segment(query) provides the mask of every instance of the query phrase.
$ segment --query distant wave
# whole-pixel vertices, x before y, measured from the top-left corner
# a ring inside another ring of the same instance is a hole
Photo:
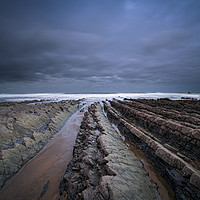
[[[28,100],[28,101],[37,100],[45,100],[58,101],[65,100],[80,99],[84,98],[88,101],[100,101],[108,99],[119,98],[117,99],[130,98],[136,98],[134,99],[141,98],[149,99],[168,98],[173,100],[177,100],[185,98],[189,98],[200,99],[200,94],[198,93],[190,93],[192,94],[184,93],[163,93],[157,92],[159,93],[116,93],[110,94],[112,93],[98,94],[76,94],[56,93],[43,93],[23,94],[0,94],[0,101],[13,101],[18,102]]]

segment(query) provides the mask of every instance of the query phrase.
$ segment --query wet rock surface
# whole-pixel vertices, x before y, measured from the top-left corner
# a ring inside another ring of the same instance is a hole
[[[95,199],[132,199],[150,199],[148,200],[157,199],[162,199],[157,191],[157,186],[152,182],[147,173],[143,168],[143,165],[140,161],[125,145],[104,115],[99,104],[93,104],[88,108],[88,112],[86,112],[82,123],[80,132],[78,134],[75,146],[74,147],[73,158],[67,168],[66,172],[60,185],[60,199],[86,199],[90,200]]]
[[[1,189],[6,180],[10,178],[14,174],[29,160],[37,154],[54,134],[58,132],[65,122],[67,118],[75,111],[78,101],[65,101],[48,103],[36,102],[38,101],[30,102],[24,102],[17,103],[11,102],[1,102],[0,105],[0,187]]]
[[[190,158],[194,160],[200,161],[200,150],[199,152],[200,146],[200,132],[199,119],[196,113],[194,113],[194,116],[189,115],[189,116],[185,114],[185,112],[177,114],[172,106],[170,111],[163,110],[163,108],[157,107],[156,108],[148,106],[144,104],[147,100],[142,104],[140,99],[140,105],[134,102],[118,101],[119,102],[112,101],[111,104],[114,108],[121,112],[123,116],[136,125],[141,127],[150,132],[157,138],[164,143],[167,143],[185,154]],[[184,122],[185,119],[189,122]],[[169,102],[171,103],[171,99]]]
[[[166,99],[156,101],[154,100],[136,100],[130,99],[127,101],[110,101],[110,105],[104,102],[104,105],[108,118],[117,124],[119,129],[124,133],[137,148],[144,152],[154,166],[159,172],[168,182],[170,184],[176,195],[176,199],[200,199],[200,187],[199,182],[200,178],[199,163],[200,150],[199,146],[199,112],[198,110],[200,102],[196,100],[173,101]]]

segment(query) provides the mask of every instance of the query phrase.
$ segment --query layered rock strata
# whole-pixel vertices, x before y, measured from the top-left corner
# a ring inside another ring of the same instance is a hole
[[[3,103],[0,103],[0,188],[2,187],[6,180],[10,178],[14,174],[29,160],[33,157],[39,152],[52,136],[53,134],[57,133],[64,124],[67,118],[75,111],[76,107],[76,101],[62,101],[60,102],[49,103],[35,102],[34,104],[30,102],[12,103],[7,102]]]
[[[140,104],[138,104],[138,100],[132,102],[112,101],[110,102],[111,108],[107,103],[103,103],[108,116],[112,120],[117,124],[120,130],[128,136],[133,144],[144,152],[161,174],[169,183],[176,194],[176,199],[200,199],[200,177],[199,164],[198,162],[200,153],[199,144],[199,134],[198,119],[194,123],[190,122],[190,124],[195,124],[195,129],[179,123],[173,119],[166,119],[166,116],[174,110],[169,111],[169,104],[168,107],[168,111],[164,111],[150,106],[150,100],[139,100]],[[147,105],[142,105],[141,102],[148,102]],[[190,145],[190,150],[185,146]],[[196,112],[194,118],[198,118]],[[182,118],[186,118],[185,114]]]
[[[187,156],[193,160],[200,161],[200,126],[193,124],[198,123],[198,118],[194,117],[190,119],[195,123],[186,123],[182,124],[178,121],[171,118],[169,118],[173,115],[169,115],[167,119],[166,115],[170,113],[164,112],[167,114],[163,116],[163,112],[161,108],[159,113],[158,108],[155,114],[155,109],[150,109],[152,111],[146,110],[146,105],[138,107],[134,103],[126,102],[118,101],[120,102],[111,101],[111,105],[123,114],[130,121],[138,126],[140,126],[152,133],[164,143],[168,143],[187,155]],[[179,118],[181,121],[182,114]],[[184,114],[182,118],[186,117]],[[196,122],[195,121],[196,118]]]
[[[200,111],[200,101],[198,100],[175,100],[175,101],[168,99],[161,99],[155,100],[149,99],[151,100],[143,99],[137,99],[136,101],[147,104],[154,107],[159,107],[164,108],[168,110],[175,110],[183,113],[184,114],[189,114],[196,115],[199,119]],[[135,99],[134,100],[135,102]]]
[[[106,117],[104,115],[99,104],[94,104],[89,107],[88,112],[86,112],[82,123],[80,132],[78,134],[75,146],[74,147],[73,158],[71,162],[68,166],[65,174],[60,186],[61,199],[66,199],[70,200],[75,199],[95,200],[112,199],[134,199],[138,200],[147,199],[151,200],[156,199],[162,199],[157,191],[157,187],[151,180],[146,172],[143,168],[143,165],[140,161],[127,147],[113,128]]]

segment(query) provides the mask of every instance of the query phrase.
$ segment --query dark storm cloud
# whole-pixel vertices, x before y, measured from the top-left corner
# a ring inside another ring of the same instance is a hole
[[[23,83],[31,81],[33,84],[39,81],[55,81],[73,81],[81,84],[92,83],[103,86],[105,89],[107,84],[118,86],[119,91],[122,84],[127,85],[128,90],[131,90],[130,85],[147,85],[147,91],[150,85],[159,85],[161,89],[166,85],[173,85],[183,91],[187,88],[191,88],[191,90],[199,90],[200,80],[200,59],[199,55],[200,49],[200,25],[199,21],[200,17],[200,4],[199,0],[163,1],[154,0],[148,1],[125,0],[95,1],[82,0],[76,1],[57,1],[53,0],[33,1],[16,1],[9,0],[0,2],[0,83],[19,82]]]

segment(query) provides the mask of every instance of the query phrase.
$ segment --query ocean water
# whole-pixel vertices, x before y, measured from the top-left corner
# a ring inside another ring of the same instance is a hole
[[[174,100],[178,100],[182,98],[189,98],[200,99],[200,93],[162,93],[158,92],[160,93],[119,93],[99,94],[74,94],[54,93],[44,93],[24,94],[0,94],[0,101],[8,101],[19,102],[27,100],[29,101],[36,100],[58,101],[65,100],[70,100],[74,99],[75,100],[84,98],[86,102],[96,102],[104,100],[109,99],[109,100],[115,98],[119,99],[128,98],[132,98],[136,99],[140,98],[151,99],[168,98]]]

